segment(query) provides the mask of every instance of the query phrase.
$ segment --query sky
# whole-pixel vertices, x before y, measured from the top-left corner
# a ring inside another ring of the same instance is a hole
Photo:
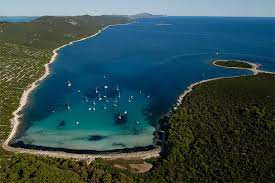
[[[173,16],[232,16],[275,17],[275,0],[0,0],[0,16],[30,16],[53,15],[77,15],[88,14],[92,15],[113,14],[122,14],[126,15],[141,13],[163,14]]]

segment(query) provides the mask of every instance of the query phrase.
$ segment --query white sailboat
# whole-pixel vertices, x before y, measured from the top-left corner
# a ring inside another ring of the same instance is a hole
[[[100,96],[100,92],[98,95],[98,100],[101,101],[102,99]]]
[[[123,119],[122,118],[121,113],[118,117],[119,120]]]

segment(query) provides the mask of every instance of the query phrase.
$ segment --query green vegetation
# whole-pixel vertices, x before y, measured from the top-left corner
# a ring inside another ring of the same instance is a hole
[[[2,42],[6,42],[28,46],[38,48],[44,48],[52,50],[58,47],[71,41],[77,40],[94,34],[106,26],[114,24],[125,23],[129,21],[128,19],[123,17],[103,16],[92,16],[87,15],[83,16],[65,17],[60,17],[46,16],[39,18],[29,23],[0,23],[0,39]]]
[[[254,67],[248,63],[241,61],[235,61],[231,60],[233,61],[229,60],[228,61],[226,60],[227,61],[222,60],[219,60],[215,61],[215,64],[220,66],[231,67],[235,67],[247,69],[251,69]]]
[[[272,153],[274,152],[275,132],[275,75],[262,73],[257,75],[236,78],[215,80],[196,86],[193,91],[185,97],[180,107],[165,124],[167,137],[167,150],[160,159],[153,159],[147,160],[155,166],[152,171],[142,174],[132,173],[128,170],[112,168],[116,161],[108,161],[99,159],[89,164],[85,162],[44,157],[40,157],[24,154],[14,154],[0,150],[0,182],[142,182],[272,182],[274,175],[272,168]],[[0,136],[1,144],[6,139],[10,130],[10,120],[12,113],[17,107],[23,91],[31,83],[40,77],[44,71],[43,65],[49,61],[53,49],[67,42],[87,36],[96,32],[101,28],[111,23],[125,23],[129,19],[118,17],[96,17],[82,16],[80,17],[44,17],[30,23],[18,23],[14,24],[2,23],[0,27],[4,31],[0,32],[0,75]],[[127,163],[139,163],[139,160],[125,161],[118,162],[127,168]],[[99,19],[100,23],[94,24],[95,19]],[[82,25],[76,29],[76,25]]]
[[[86,163],[60,159],[37,157],[30,155],[15,155],[1,165],[3,169],[3,180],[7,182],[10,181],[19,182],[27,179],[31,182],[44,181],[48,179],[55,182],[134,182],[203,182],[207,181],[230,182],[271,182],[274,175],[272,168],[272,155],[275,139],[275,75],[262,73],[254,76],[226,79],[222,79],[201,84],[195,87],[193,91],[185,97],[181,106],[167,122],[168,150],[160,159],[152,159],[148,161],[154,165],[153,171],[143,174],[136,174],[126,170],[111,167],[117,161],[107,161],[99,159],[88,165]],[[124,160],[120,164],[134,163],[141,162],[137,160],[129,161]],[[68,175],[71,179],[67,179]]]
[[[2,144],[8,136],[10,130],[10,120],[12,117],[12,113],[19,105],[20,98],[23,92],[29,85],[42,76],[45,71],[44,64],[48,63],[52,55],[52,50],[71,41],[80,39],[92,35],[108,25],[130,22],[129,19],[125,17],[102,16],[94,17],[86,15],[85,16],[67,17],[42,17],[32,22],[26,23],[14,23],[0,22],[0,144]],[[8,154],[0,147],[0,174],[1,172],[1,163],[6,161],[14,155]]]
[[[153,172],[153,180],[163,180],[169,182],[181,182],[179,180],[200,182],[204,181],[211,182],[217,181],[226,182],[271,182],[274,173],[272,170],[272,156],[275,138],[275,75],[269,74],[257,74],[259,75],[227,79],[222,79],[201,84],[195,87],[193,91],[184,98],[183,103],[179,110],[173,115],[168,124],[168,141],[170,149],[168,154]]]

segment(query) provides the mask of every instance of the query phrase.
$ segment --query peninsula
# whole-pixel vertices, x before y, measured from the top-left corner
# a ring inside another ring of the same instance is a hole
[[[10,147],[9,145],[15,135],[20,123],[20,110],[25,106],[30,93],[49,73],[49,64],[55,60],[58,55],[57,50],[75,41],[96,35],[110,25],[131,23],[131,19],[123,16],[104,16],[94,17],[86,15],[73,17],[41,17],[29,23],[0,23],[0,62],[1,66],[0,91],[0,109],[1,113],[0,124],[0,138],[1,142],[0,157],[0,182],[14,182],[27,181],[42,182],[46,180],[50,182],[180,182],[236,182],[240,181],[249,182],[271,182],[273,177],[272,167],[273,147],[275,135],[274,131],[275,85],[275,74],[259,70],[259,65],[244,61],[214,60],[212,67],[217,66],[232,69],[241,69],[253,71],[253,75],[244,76],[213,78],[207,79],[191,84],[179,98],[175,109],[167,119],[161,121],[161,131],[163,139],[162,149],[159,148],[143,152],[119,153],[100,155],[85,155],[52,151],[34,150]]]

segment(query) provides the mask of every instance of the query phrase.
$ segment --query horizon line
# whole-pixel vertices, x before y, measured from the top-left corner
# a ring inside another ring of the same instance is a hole
[[[275,18],[275,16],[238,16],[220,15],[168,15],[162,14],[154,15],[156,14],[152,14],[150,15],[156,16],[173,17],[222,17],[227,18],[225,17],[232,18]],[[48,14],[42,15],[0,15],[0,17],[36,17],[53,16],[58,17],[75,16],[82,16],[86,15],[93,16],[132,16],[140,14],[144,14],[143,13],[139,13],[137,14],[130,15],[124,14],[105,14],[95,15],[87,14],[63,15],[46,15]],[[149,12],[148,14],[150,14]]]

